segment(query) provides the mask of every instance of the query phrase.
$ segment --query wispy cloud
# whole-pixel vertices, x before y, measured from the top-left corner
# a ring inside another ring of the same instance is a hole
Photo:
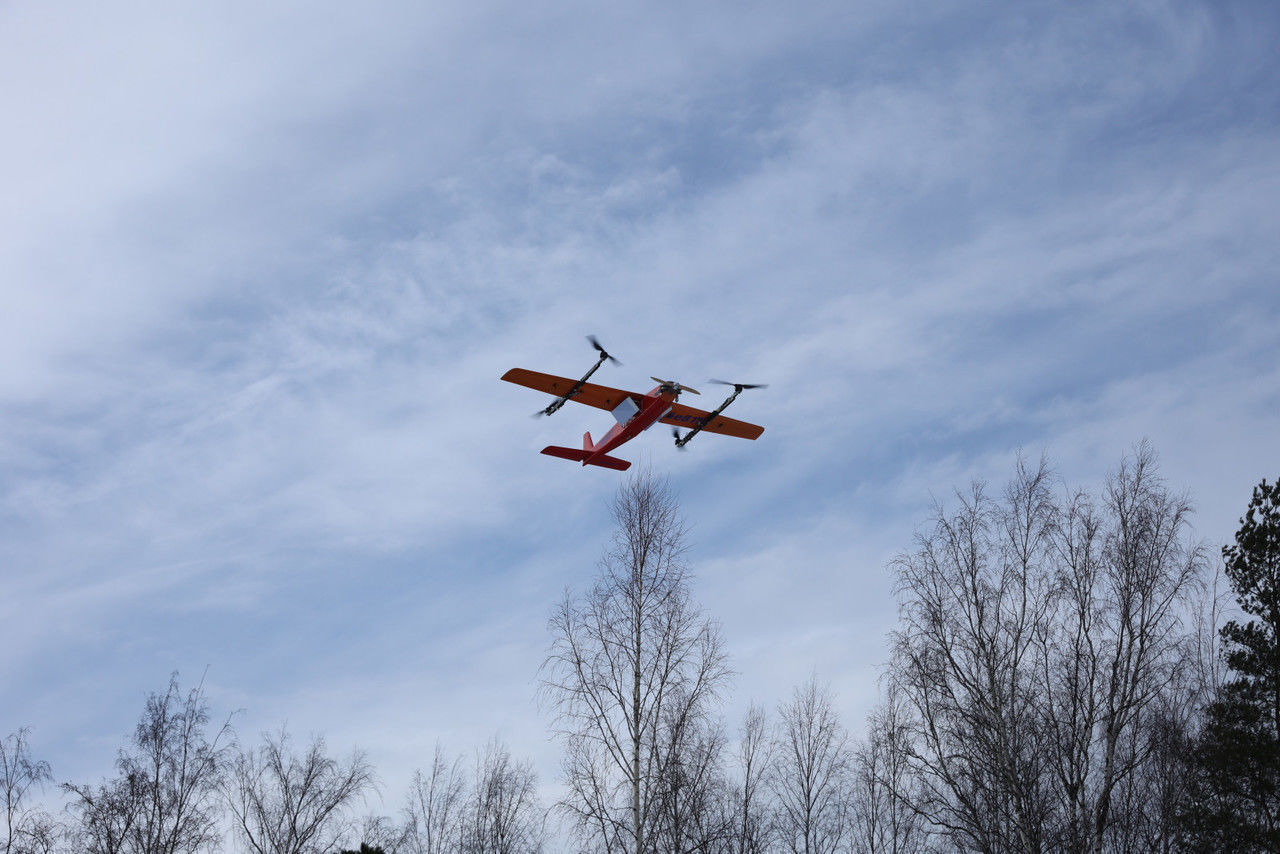
[[[1171,478],[1198,495],[1207,536],[1221,537],[1275,444],[1277,119],[1276,14],[1262,3],[976,6],[929,14],[891,4],[749,4],[418,7],[387,2],[370,7],[243,4],[197,9],[6,7],[0,14],[0,101],[15,132],[0,139],[0,581],[0,621],[10,628],[0,728],[31,723],[60,775],[105,772],[115,740],[170,669],[209,673],[223,704],[245,708],[248,733],[289,720],[373,745],[389,779],[423,760],[397,748],[456,736],[460,751],[497,729],[553,771],[531,694],[547,610],[563,588],[588,579],[608,522],[602,506],[617,479],[535,454],[607,425],[607,415],[578,408],[534,422],[538,396],[495,379],[514,364],[577,376],[592,358],[582,335],[596,332],[625,364],[597,375],[601,382],[640,389],[652,375],[771,383],[736,403],[734,413],[768,427],[756,444],[702,437],[678,456],[658,429],[627,447],[673,477],[693,526],[702,597],[725,624],[740,673],[736,704],[779,697],[815,666],[836,683],[851,714],[869,703],[882,635],[895,617],[885,560],[905,546],[933,495],[976,477],[1002,481],[1017,450],[1049,450],[1066,478],[1095,482],[1133,440],[1151,436]]]

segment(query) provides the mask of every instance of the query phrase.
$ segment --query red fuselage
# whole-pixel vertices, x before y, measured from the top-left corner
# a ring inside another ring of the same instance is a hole
[[[643,397],[643,401],[638,410],[625,421],[621,421],[611,428],[600,441],[590,446],[591,456],[582,462],[589,465],[593,459],[608,455],[609,451],[620,446],[650,427],[667,413],[678,396],[678,392],[674,390],[664,390],[663,386],[657,386]]]

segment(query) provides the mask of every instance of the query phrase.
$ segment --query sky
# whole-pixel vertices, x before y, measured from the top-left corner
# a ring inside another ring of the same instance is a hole
[[[2,2],[0,6],[0,614],[0,735],[29,725],[31,747],[60,781],[102,778],[152,693],[176,670],[251,744],[264,729],[324,734],[334,751],[367,750],[383,783],[370,809],[392,815],[435,744],[467,756],[496,735],[534,763],[553,798],[558,752],[536,694],[552,607],[589,584],[611,529],[608,506],[621,475],[537,454],[609,428],[609,414],[577,405],[535,421],[546,396],[497,380],[511,366],[577,377],[593,363],[592,333],[619,359],[592,379],[645,392],[653,375],[677,379],[719,402],[711,377],[770,386],[742,394],[729,414],[767,428],[755,443],[705,434],[679,452],[660,426],[617,452],[670,482],[687,520],[696,599],[721,626],[736,677],[723,711],[732,729],[750,701],[773,707],[811,674],[830,685],[851,731],[871,708],[897,609],[890,566],[940,503],[976,479],[1002,485],[1020,454],[1049,457],[1064,486],[1096,489],[1136,442],[1150,441],[1169,485],[1192,496],[1197,534],[1212,551],[1229,538],[1256,482],[1280,476],[1280,204],[1280,6],[1243,0],[1050,3],[792,2],[396,2],[50,3]]]

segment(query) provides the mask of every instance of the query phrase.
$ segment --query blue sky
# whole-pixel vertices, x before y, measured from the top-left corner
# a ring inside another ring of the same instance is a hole
[[[1194,497],[1198,532],[1212,546],[1228,538],[1255,482],[1279,475],[1280,270],[1280,10],[1266,2],[984,3],[387,3],[0,4],[0,485],[0,734],[30,724],[32,745],[63,781],[104,775],[149,692],[177,669],[188,684],[206,670],[209,696],[247,738],[280,724],[367,749],[381,772],[387,813],[437,740],[462,753],[500,733],[554,785],[556,751],[533,699],[548,613],[563,589],[589,580],[609,530],[605,505],[619,478],[535,453],[609,426],[607,414],[577,406],[534,422],[540,396],[496,379],[514,365],[576,376],[592,362],[592,332],[625,364],[601,368],[600,382],[644,390],[652,373],[699,386],[710,376],[771,385],[742,396],[731,414],[768,427],[757,443],[702,436],[681,454],[655,429],[622,453],[672,480],[688,517],[699,600],[723,625],[738,678],[725,712],[732,723],[751,698],[772,705],[814,670],[837,689],[847,724],[859,728],[896,614],[887,562],[909,545],[932,500],[977,477],[1001,484],[1019,451],[1048,454],[1067,483],[1094,487],[1137,440],[1151,440],[1170,483]]]

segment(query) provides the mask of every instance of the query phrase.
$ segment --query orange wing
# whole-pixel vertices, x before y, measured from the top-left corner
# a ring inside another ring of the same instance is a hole
[[[514,368],[505,373],[500,379],[560,397],[569,391],[578,381],[562,377],[518,368]],[[587,382],[570,400],[579,403],[611,411],[625,398],[634,398],[638,405],[644,396],[642,395]]]
[[[754,440],[763,433],[764,427],[718,415],[711,421],[702,427],[703,431]],[[662,423],[679,427],[694,428],[710,413],[674,402],[668,413],[660,419]]]

